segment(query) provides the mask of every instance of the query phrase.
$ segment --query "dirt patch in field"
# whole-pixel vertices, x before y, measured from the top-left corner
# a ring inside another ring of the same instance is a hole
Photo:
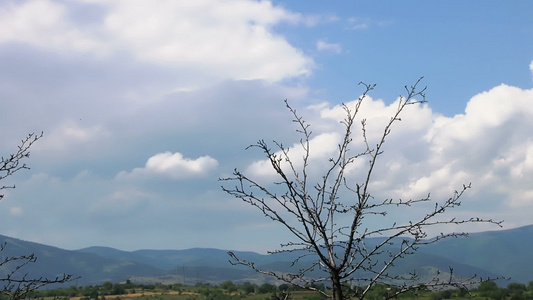
[[[164,293],[158,292],[151,292],[135,293],[116,295],[105,295],[103,296],[107,299],[122,298],[132,298],[144,296],[161,295],[198,295],[198,293],[189,292],[181,291],[183,292],[173,291],[169,291]],[[85,297],[71,297],[70,300],[79,300],[82,298],[87,298]]]

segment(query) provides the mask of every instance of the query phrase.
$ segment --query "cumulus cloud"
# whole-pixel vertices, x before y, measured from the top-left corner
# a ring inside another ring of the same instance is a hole
[[[356,116],[354,124],[356,132],[361,132],[360,122],[365,119],[367,124],[366,129],[367,136],[370,140],[374,140],[380,137],[383,131],[384,124],[390,120],[390,118],[395,112],[398,106],[399,99],[388,105],[381,99],[377,99],[367,96],[362,102],[360,106],[359,111]],[[428,105],[424,104],[414,104],[408,106],[402,113],[401,117],[405,122],[400,121],[395,124],[394,131],[397,136],[399,131],[406,134],[416,134],[425,129],[422,125],[432,121],[432,112]],[[341,104],[333,107],[324,107],[319,111],[321,119],[332,121],[336,124],[345,117],[345,111]],[[357,100],[346,102],[347,107],[353,110],[357,104]],[[342,128],[340,125],[338,129]]]
[[[317,50],[322,51],[330,51],[334,53],[339,54],[342,52],[342,48],[340,44],[332,43],[328,43],[322,40],[318,40],[316,46]]]
[[[196,1],[192,2],[174,1],[115,1],[109,2],[113,10],[107,17],[104,25],[107,32],[113,35],[123,45],[128,47],[140,59],[165,65],[200,68],[211,74],[238,79],[265,79],[275,81],[288,77],[309,74],[311,61],[298,50],[293,47],[283,38],[272,32],[271,26],[284,21],[297,21],[298,16],[274,6],[269,2],[261,2],[238,0],[231,1]]]
[[[500,85],[486,92],[478,94],[469,101],[464,114],[447,117],[434,113],[425,105],[408,106],[402,116],[402,121],[395,124],[385,145],[384,152],[375,169],[372,185],[376,198],[414,198],[423,197],[429,193],[437,200],[449,197],[453,191],[461,188],[463,184],[471,183],[474,188],[466,194],[477,205],[483,202],[483,208],[499,206],[511,208],[516,207],[533,207],[533,188],[528,182],[533,175],[533,142],[530,131],[533,126],[533,91],[505,85]],[[308,120],[311,125],[329,120],[336,121],[330,126],[321,126],[317,136],[312,140],[311,149],[318,148],[317,159],[327,160],[336,149],[338,139],[324,139],[324,137],[340,136],[342,126],[333,126],[344,116],[340,106],[330,107],[321,106],[315,120]],[[361,107],[361,117],[367,120],[370,145],[375,144],[375,140],[383,131],[383,127],[397,107],[397,101],[388,105],[382,101],[367,98]],[[256,161],[246,170],[257,176],[268,175],[271,168],[266,161]],[[368,160],[363,158],[348,173],[355,181],[364,171]],[[360,128],[356,126],[354,130],[354,145],[351,149],[357,151],[358,145],[363,147]],[[300,162],[299,143],[290,148],[296,153],[290,157]],[[324,169],[328,166],[311,163]]]
[[[202,156],[196,159],[185,158],[181,153],[164,152],[155,155],[149,158],[146,163],[144,168],[136,168],[129,172],[122,172],[118,174],[117,178],[134,178],[160,176],[176,179],[181,179],[195,177],[201,177],[206,175],[211,171],[217,168],[218,164],[217,160],[209,156]]]
[[[484,202],[488,205],[497,203],[508,206],[533,206],[533,199],[522,196],[529,194],[533,189],[528,188],[527,177],[532,175],[531,160],[531,148],[533,141],[529,132],[533,125],[533,90],[525,90],[505,85],[501,85],[486,92],[477,95],[470,100],[464,113],[450,118],[436,115],[431,123],[424,124],[427,129],[424,139],[428,142],[426,150],[430,155],[425,163],[423,175],[415,176],[410,173],[411,181],[408,187],[411,191],[408,195],[412,195],[412,191],[436,191],[441,195],[461,186],[461,183],[472,183],[475,188],[470,192],[474,198]],[[409,166],[405,166],[405,170],[410,170]]]
[[[15,41],[59,51],[73,51],[91,53],[97,56],[128,53],[140,61],[164,66],[178,68],[189,73],[189,77],[198,76],[198,84],[207,79],[215,80],[224,79],[262,79],[274,82],[286,78],[310,74],[313,64],[312,60],[272,30],[273,26],[283,22],[296,24],[308,22],[307,18],[278,7],[267,1],[232,0],[228,1],[205,0],[201,1],[166,1],[160,0],[147,2],[141,0],[119,1],[76,1],[87,5],[99,7],[101,16],[83,24],[71,15],[76,13],[72,6],[50,0],[32,0],[9,5],[0,9],[0,43]]]
[[[464,114],[457,115],[452,118],[441,117],[437,119],[432,129],[427,136],[432,145],[433,159],[435,164],[443,165],[456,170],[465,169],[481,188],[477,191],[491,191],[495,194],[504,194],[503,197],[508,204],[514,203],[533,204],[531,198],[526,203],[524,198],[517,195],[521,187],[528,186],[526,177],[531,175],[530,149],[533,141],[529,132],[533,125],[533,90],[525,90],[505,85],[501,85],[488,91],[477,95],[470,100]],[[490,197],[489,193],[484,196]]]
[[[48,0],[35,0],[31,1],[19,1],[16,6],[13,2],[0,8],[0,43],[13,41],[25,43],[58,51],[69,50],[98,53],[102,53],[106,51],[105,43],[94,38],[67,20],[67,11],[66,7],[56,2]]]
[[[317,135],[310,140],[310,145],[309,162],[313,173],[318,166],[319,169],[325,167],[322,162],[327,161],[336,150],[341,138],[338,132],[331,132]],[[253,175],[268,178],[272,178],[276,176],[276,174],[272,168],[270,160],[260,160],[254,162],[248,167],[247,172]],[[300,143],[296,143],[287,149],[289,157],[294,163],[294,168],[300,168],[304,165],[302,159],[306,154],[304,149]],[[290,172],[290,167],[283,158],[282,163],[282,166],[285,172]],[[281,150],[274,153],[278,157],[284,158],[285,156]]]

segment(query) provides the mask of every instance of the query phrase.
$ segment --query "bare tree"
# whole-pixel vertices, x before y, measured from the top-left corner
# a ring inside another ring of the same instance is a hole
[[[9,256],[1,255],[7,245],[3,243],[0,247],[0,298],[8,297],[13,300],[25,299],[34,291],[42,287],[49,285],[65,283],[74,279],[73,275],[64,274],[55,278],[31,277],[24,269],[26,265],[36,262],[37,257],[33,254],[14,256]],[[31,133],[22,140],[15,153],[0,158],[0,180],[3,180],[21,170],[30,169],[24,162],[30,155],[30,147],[44,135],[40,134]],[[10,189],[15,188],[15,185],[1,185],[0,190]],[[0,201],[4,196],[4,194],[0,194]]]
[[[416,199],[405,200],[392,198],[379,200],[374,197],[371,184],[379,158],[383,154],[385,142],[394,124],[400,121],[400,115],[410,105],[425,103],[425,88],[418,88],[422,77],[413,86],[405,87],[407,95],[399,99],[397,108],[384,128],[375,145],[368,139],[366,119],[362,119],[360,140],[355,141],[353,131],[363,103],[375,86],[361,83],[365,90],[352,107],[344,104],[343,137],[334,156],[330,158],[328,168],[317,182],[313,182],[309,172],[310,153],[312,133],[309,126],[285,100],[286,106],[292,114],[298,127],[297,132],[301,135],[300,144],[304,154],[301,162],[289,155],[289,148],[274,140],[275,151],[263,140],[247,148],[259,148],[266,156],[278,179],[274,184],[263,184],[235,169],[232,177],[222,178],[222,181],[236,182],[235,186],[221,186],[224,191],[259,209],[265,216],[282,225],[294,236],[294,241],[281,245],[280,249],[268,253],[296,252],[298,258],[293,262],[294,266],[305,257],[314,257],[316,261],[291,273],[276,272],[259,268],[252,262],[238,257],[230,251],[231,263],[248,266],[258,272],[272,276],[279,280],[316,291],[335,300],[356,298],[363,299],[374,285],[381,283],[393,285],[394,289],[389,293],[388,299],[402,293],[423,287],[431,288],[450,287],[467,288],[477,277],[460,278],[454,275],[452,268],[444,280],[441,276],[433,276],[428,280],[421,282],[423,278],[415,272],[406,275],[391,273],[394,264],[403,258],[416,252],[420,246],[434,243],[449,237],[467,236],[465,232],[442,233],[436,237],[428,238],[428,229],[439,225],[475,223],[490,223],[501,226],[501,221],[494,221],[490,219],[446,217],[445,213],[461,204],[460,199],[471,185],[465,185],[446,200],[433,203],[429,195]],[[370,216],[382,216],[387,224],[386,214],[395,209],[414,206],[431,207],[421,217],[402,223],[389,221],[391,225],[374,228],[365,223]],[[363,175],[359,182],[351,182],[346,175],[347,170],[359,159],[367,160],[359,174]],[[325,291],[315,288],[318,283],[329,283],[330,289]],[[361,142],[362,150],[358,152],[352,150],[355,142]],[[370,243],[372,236],[381,238]]]

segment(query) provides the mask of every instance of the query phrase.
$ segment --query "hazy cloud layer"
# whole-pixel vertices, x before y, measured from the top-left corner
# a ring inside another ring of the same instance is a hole
[[[329,43],[322,40],[318,40],[316,46],[318,51],[330,51],[334,53],[339,54],[342,52],[342,46],[339,44],[333,43]]]

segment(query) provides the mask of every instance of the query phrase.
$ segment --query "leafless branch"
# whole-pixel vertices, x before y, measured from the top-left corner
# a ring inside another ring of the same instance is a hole
[[[0,157],[0,181],[10,176],[23,169],[29,169],[29,167],[22,161],[30,156],[29,150],[32,145],[43,136],[43,133],[40,134],[30,133],[21,142],[18,146],[16,152],[5,157]],[[15,188],[15,185],[1,185],[0,190],[6,189]],[[0,200],[5,196],[0,193]]]
[[[74,276],[65,274],[53,278],[37,277],[33,277],[27,273],[24,273],[24,267],[37,261],[37,257],[33,254],[28,255],[8,256],[3,255],[0,261],[0,299],[6,296],[11,300],[16,300],[25,299],[34,291],[45,286],[56,284],[65,283],[74,280]],[[30,157],[30,149],[34,143],[43,137],[43,133],[38,134],[30,133],[21,141],[14,153],[0,158],[0,181],[5,179],[21,170],[29,169],[24,160]],[[1,185],[0,190],[15,188],[15,185]],[[0,244],[0,252],[4,251],[6,244]],[[0,200],[5,196],[0,193]]]

